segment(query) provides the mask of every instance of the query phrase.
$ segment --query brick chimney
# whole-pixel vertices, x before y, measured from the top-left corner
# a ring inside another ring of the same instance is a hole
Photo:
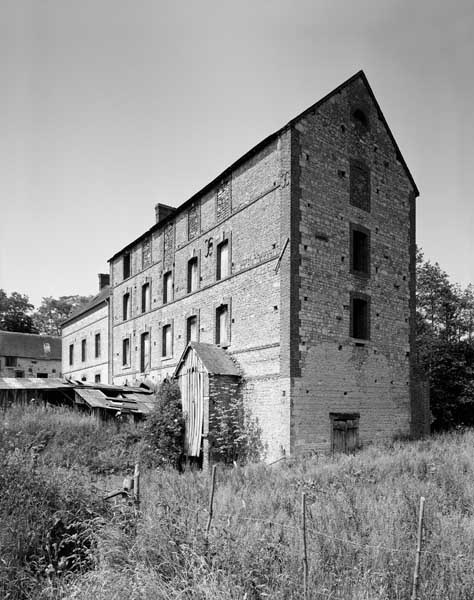
[[[171,214],[176,210],[175,207],[159,203],[155,204],[155,209],[156,223],[158,223],[163,220]]]
[[[105,287],[110,285],[110,275],[108,274],[100,273],[98,274],[99,282],[99,291],[100,291]]]

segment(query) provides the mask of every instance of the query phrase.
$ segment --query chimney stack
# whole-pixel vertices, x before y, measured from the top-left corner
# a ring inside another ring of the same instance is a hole
[[[156,223],[158,223],[162,221],[166,218],[176,210],[175,207],[159,203],[155,204],[155,209]]]
[[[110,285],[110,275],[108,274],[100,273],[98,274],[99,282],[99,291],[100,291],[105,287]]]

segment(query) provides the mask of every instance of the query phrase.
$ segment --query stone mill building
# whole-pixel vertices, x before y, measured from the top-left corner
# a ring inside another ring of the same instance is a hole
[[[240,395],[260,425],[269,460],[315,450],[349,449],[359,444],[423,431],[426,407],[415,378],[415,358],[412,351],[415,302],[415,201],[419,192],[362,70],[252,149],[177,208],[158,203],[154,225],[110,258],[109,339],[109,381],[120,384],[162,380],[166,376],[177,376],[186,398],[190,455],[206,450],[207,421],[214,395]]]

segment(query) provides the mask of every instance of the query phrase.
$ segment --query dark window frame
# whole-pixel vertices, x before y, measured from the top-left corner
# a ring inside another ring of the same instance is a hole
[[[164,359],[173,357],[173,328],[172,323],[165,323],[162,327],[161,331],[162,335],[161,336],[161,355]],[[169,343],[170,347],[168,349],[166,341],[167,339],[166,332],[169,331]]]
[[[356,292],[351,292],[350,305],[350,337],[357,340],[369,341],[371,337],[371,320],[370,316],[371,312],[371,299],[369,295]],[[361,315],[361,309],[365,306],[365,314]]]
[[[187,294],[191,293],[199,289],[199,263],[198,256],[193,256],[188,260],[187,267]],[[196,285],[194,288],[192,284],[193,266],[195,266],[196,272]]]
[[[95,334],[94,339],[94,355],[96,359],[100,358],[101,354],[101,336],[100,332]]]
[[[220,281],[230,276],[232,272],[231,265],[231,246],[229,237],[225,237],[217,244],[216,251],[216,281]],[[227,246],[227,274],[223,276],[222,273],[222,267],[223,263],[222,256],[222,249]]]
[[[369,278],[370,276],[371,262],[371,233],[369,229],[361,225],[353,223],[350,223],[350,272],[360,277]],[[366,243],[365,248],[361,248],[358,242],[359,234],[365,235]],[[364,268],[358,268],[362,262]]]
[[[123,368],[130,367],[131,361],[131,344],[130,337],[127,337],[122,339],[122,366]]]
[[[123,256],[122,263],[123,270],[122,274],[123,276],[123,280],[128,279],[131,275],[131,254],[130,252],[126,252]]]
[[[163,286],[163,292],[162,296],[163,304],[169,304],[173,299],[173,270],[169,270],[165,272],[164,271],[162,280]],[[168,284],[167,286],[168,279],[170,283],[169,288],[169,293],[170,297],[168,297]]]
[[[141,290],[141,314],[145,313],[149,311],[151,306],[151,286],[149,280],[142,285]],[[148,300],[147,302],[147,297],[148,295]],[[148,290],[148,294],[147,295],[147,290]]]

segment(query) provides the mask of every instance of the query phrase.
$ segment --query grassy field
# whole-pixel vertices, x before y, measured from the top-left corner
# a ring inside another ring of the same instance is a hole
[[[309,573],[309,598],[340,600],[410,599],[414,563],[419,497],[426,497],[424,549],[421,559],[420,599],[472,599],[474,586],[473,553],[474,543],[474,432],[452,434],[417,442],[398,442],[382,447],[371,446],[353,456],[315,457],[299,461],[230,469],[218,468],[213,520],[207,540],[205,533],[208,516],[209,477],[199,472],[178,473],[148,468],[142,473],[140,517],[136,520],[132,506],[113,507],[101,500],[101,489],[112,486],[111,476],[128,473],[143,451],[139,428],[98,428],[93,419],[62,411],[13,409],[3,413],[0,430],[1,464],[0,487],[0,593],[6,598],[54,598],[112,600],[199,599],[302,599],[301,495],[307,494],[307,534]]]

